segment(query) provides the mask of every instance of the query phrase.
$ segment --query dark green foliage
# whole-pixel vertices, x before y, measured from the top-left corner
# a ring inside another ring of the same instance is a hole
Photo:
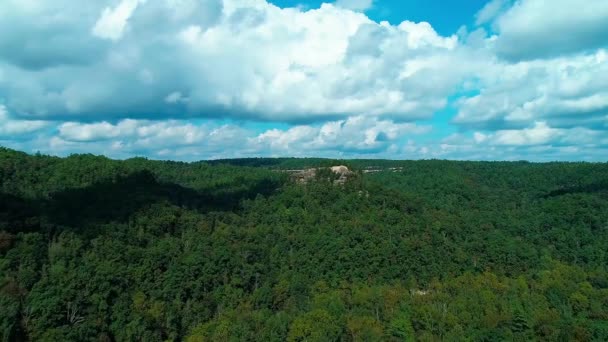
[[[62,158],[29,155],[0,148],[0,336],[1,340],[86,341],[419,341],[505,341],[555,340],[604,341],[608,339],[608,193],[608,165],[581,163],[517,163],[295,159],[249,159],[191,163],[149,161],[141,158],[120,161],[89,155],[78,155]],[[281,169],[295,169],[346,164],[357,173],[344,186],[332,184],[335,175],[325,170],[306,185],[293,184]],[[363,173],[371,168],[382,172]]]

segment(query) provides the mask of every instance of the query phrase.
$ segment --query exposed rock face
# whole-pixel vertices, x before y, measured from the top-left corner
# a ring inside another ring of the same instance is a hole
[[[293,180],[297,183],[301,184],[305,184],[310,180],[315,178],[317,171],[317,169],[311,168],[312,169],[298,170],[294,172],[293,172],[291,176]]]
[[[348,167],[342,165],[340,166],[335,166],[331,167],[331,171],[337,174],[339,174],[339,178],[333,182],[335,183],[333,184],[337,184],[341,185],[345,184],[349,177],[353,175],[353,171],[352,173],[348,168]]]
[[[287,170],[287,172],[291,173],[291,177],[296,183],[305,184],[316,177],[318,172],[319,168],[308,168],[310,169],[296,170]],[[339,166],[333,166],[329,169],[335,174],[339,176],[339,179],[334,180],[334,184],[338,184],[342,185],[345,184],[349,177],[355,174],[345,166],[341,165]]]
[[[341,174],[339,175],[350,173],[350,170],[345,166],[341,165],[339,166],[333,166],[330,168],[332,172],[336,173],[337,174]]]

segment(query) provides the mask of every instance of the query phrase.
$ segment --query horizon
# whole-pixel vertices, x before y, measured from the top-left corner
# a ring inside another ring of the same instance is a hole
[[[4,148],[14,152],[27,154],[29,156],[37,156],[66,159],[67,158],[81,156],[89,156],[105,158],[115,161],[127,161],[133,159],[143,159],[154,162],[173,162],[189,164],[212,162],[265,159],[268,160],[284,160],[288,159],[301,160],[315,159],[325,161],[347,162],[351,161],[366,162],[380,161],[389,162],[420,162],[431,161],[444,162],[467,163],[511,163],[515,164],[519,163],[536,164],[574,164],[578,163],[587,164],[606,164],[608,161],[562,160],[535,161],[533,160],[500,160],[502,159],[490,160],[452,159],[429,158],[427,159],[399,159],[373,158],[335,158],[327,157],[305,156],[293,157],[295,156],[279,156],[269,157],[259,156],[247,157],[225,158],[192,160],[188,161],[148,157],[143,155],[135,155],[125,158],[116,158],[102,154],[98,154],[86,152],[78,153],[72,153],[64,156],[42,153],[39,151],[32,152],[22,151],[0,146],[0,149]]]
[[[589,0],[582,9],[578,0],[502,0],[446,1],[344,0],[331,1],[261,0],[102,0],[73,6],[68,0],[28,2],[8,0],[0,4],[0,110],[0,145],[14,150],[63,157],[73,154],[93,154],[121,160],[137,157],[187,162],[247,158],[316,158],[350,160],[418,160],[564,162],[607,162],[608,158],[608,1]]]

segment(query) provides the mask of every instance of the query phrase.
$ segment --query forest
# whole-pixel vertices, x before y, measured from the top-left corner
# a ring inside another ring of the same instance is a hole
[[[144,159],[115,160],[93,155],[73,155],[61,158],[0,148],[0,337],[2,341],[526,341],[608,341],[608,163],[557,162],[549,163],[512,162],[351,160],[280,158],[233,159],[187,163]],[[332,172],[318,172],[314,180],[300,185],[285,170],[346,165],[354,172],[344,185],[334,185]]]

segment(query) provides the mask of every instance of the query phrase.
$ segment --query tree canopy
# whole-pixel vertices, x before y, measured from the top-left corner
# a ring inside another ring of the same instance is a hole
[[[558,163],[353,160],[295,159],[248,159],[187,163],[133,159],[119,161],[92,155],[75,155],[65,158],[26,154],[0,147],[0,336],[2,340],[93,341],[446,341],[558,340],[607,341],[608,331],[608,165],[604,163]],[[347,164],[357,174],[342,185],[335,185],[324,173],[308,184],[295,184],[283,170]]]

